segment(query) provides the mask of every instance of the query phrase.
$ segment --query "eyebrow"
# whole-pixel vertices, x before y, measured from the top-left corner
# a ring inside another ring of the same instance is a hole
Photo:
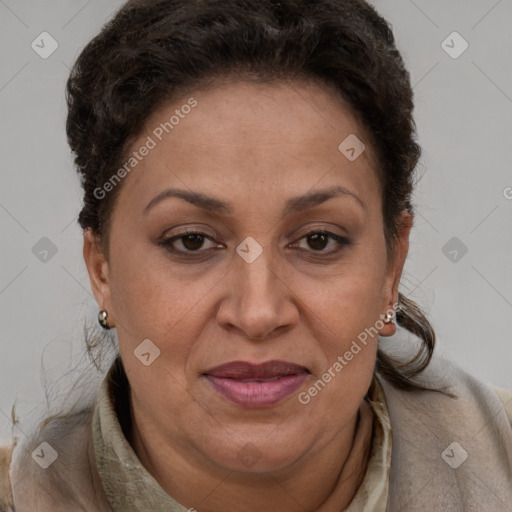
[[[164,200],[171,198],[180,198],[198,207],[213,213],[224,213],[231,214],[235,211],[231,205],[219,199],[207,195],[203,193],[170,188],[163,191],[153,198],[144,209],[142,213],[147,214],[151,209]],[[321,204],[330,199],[337,197],[350,197],[356,200],[365,211],[367,208],[366,204],[354,193],[342,186],[333,187],[313,192],[309,192],[300,196],[288,199],[281,215],[286,216],[293,212],[301,212]]]

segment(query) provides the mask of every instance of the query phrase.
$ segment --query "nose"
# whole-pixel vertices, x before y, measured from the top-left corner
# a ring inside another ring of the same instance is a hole
[[[228,292],[223,298],[217,312],[217,322],[224,328],[230,330],[239,330],[241,336],[247,339],[256,340],[263,340],[271,337],[275,334],[280,335],[296,323],[299,315],[291,288],[284,273],[273,257],[270,249],[264,249],[262,253],[252,262],[245,261],[242,257],[236,256],[227,281]]]

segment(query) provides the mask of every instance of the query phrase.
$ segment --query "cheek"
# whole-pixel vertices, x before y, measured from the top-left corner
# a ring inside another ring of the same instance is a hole
[[[356,337],[367,328],[374,326],[381,312],[382,294],[384,280],[383,271],[375,262],[359,262],[346,266],[342,271],[328,279],[318,282],[308,281],[301,293],[306,297],[308,307],[319,320],[318,324],[325,326],[327,338],[334,338],[333,345],[339,347],[341,340],[346,342],[348,338]]]
[[[367,278],[363,280],[353,276],[334,283],[330,293],[318,294],[317,300],[310,300],[316,320],[313,328],[322,354],[322,364],[318,371],[313,375],[309,386],[300,398],[303,404],[310,403],[323,414],[329,414],[335,404],[343,409],[343,415],[356,410],[370,384],[375,365],[378,342],[379,325],[375,323],[379,318],[380,295],[374,280]]]
[[[222,277],[221,272],[192,272],[192,266],[174,265],[157,253],[158,249],[150,249],[145,255],[134,253],[118,259],[116,265],[116,271],[111,282],[112,298],[114,310],[122,325],[132,335],[148,337],[150,333],[157,339],[167,339],[170,333],[177,329],[184,329],[207,303],[205,299]]]
[[[322,364],[318,372],[314,375],[310,386],[303,397],[303,403],[309,400],[322,410],[332,408],[333,403],[342,405],[348,410],[355,409],[367,390],[373,374],[378,343],[378,331],[382,326],[376,322],[380,319],[381,293],[383,278],[379,265],[368,261],[348,267],[331,280],[309,290],[308,299],[314,321],[313,334],[318,341],[322,356]]]

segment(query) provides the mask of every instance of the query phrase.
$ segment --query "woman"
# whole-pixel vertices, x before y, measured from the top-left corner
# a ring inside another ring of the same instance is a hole
[[[135,511],[341,511],[510,510],[512,506],[512,393],[493,389],[434,353],[435,333],[420,309],[398,290],[413,221],[413,175],[421,151],[415,138],[410,80],[387,23],[363,0],[229,0],[202,2],[141,0],[128,2],[81,53],[68,80],[68,137],[85,193],[79,222],[84,231],[84,258],[99,308],[98,322],[106,330],[115,329],[119,351],[92,404],[43,421],[37,434],[6,452],[5,509],[18,511]],[[384,339],[399,333],[398,343]]]

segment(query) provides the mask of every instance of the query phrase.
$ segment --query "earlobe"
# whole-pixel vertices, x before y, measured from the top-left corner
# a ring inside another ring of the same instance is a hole
[[[391,311],[393,307],[390,307],[382,320],[383,326],[379,333],[380,336],[386,337],[393,336],[396,332],[396,314],[395,316],[396,309],[396,305],[393,309],[393,314]]]

